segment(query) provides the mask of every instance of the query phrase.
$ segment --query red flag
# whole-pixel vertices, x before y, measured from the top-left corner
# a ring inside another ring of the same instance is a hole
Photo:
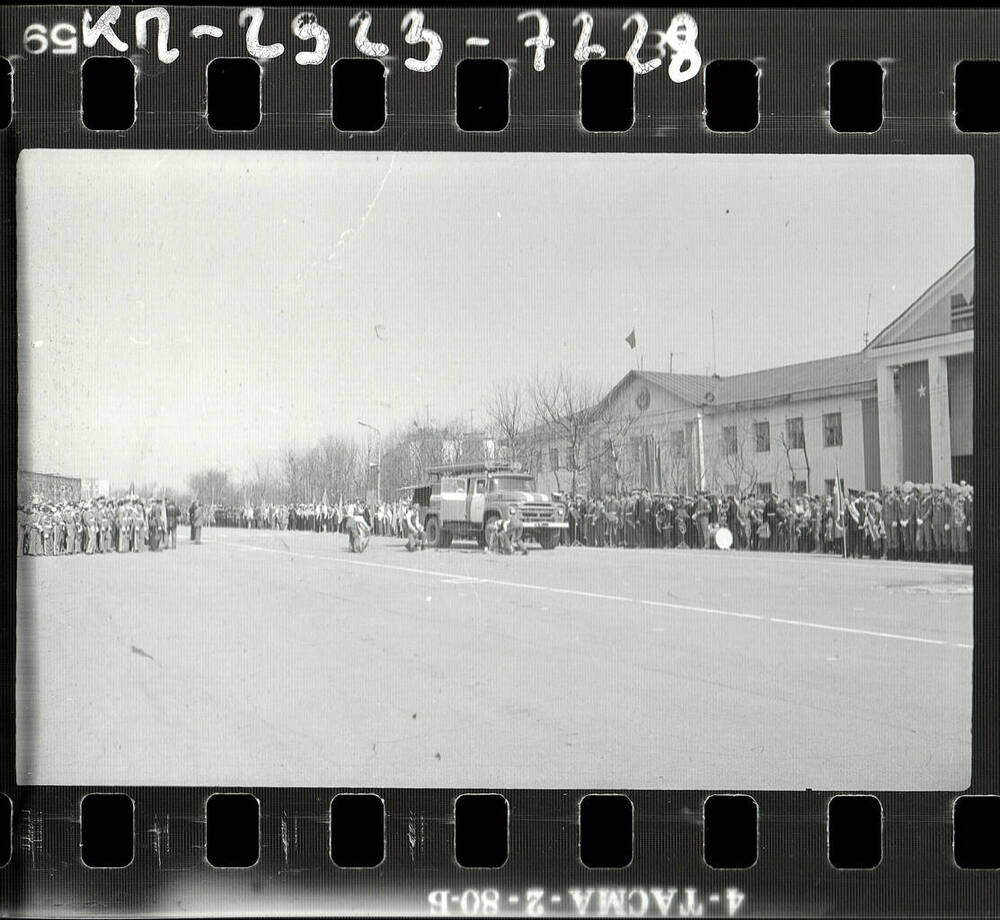
[[[898,374],[900,415],[902,420],[902,462],[901,479],[920,483],[933,481],[931,444],[930,401],[928,364],[926,360],[902,365]]]

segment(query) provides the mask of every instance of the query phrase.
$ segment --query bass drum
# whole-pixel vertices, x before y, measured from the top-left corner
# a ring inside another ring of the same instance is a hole
[[[719,527],[714,536],[716,546],[720,549],[725,550],[731,549],[733,542],[733,533],[726,527]]]

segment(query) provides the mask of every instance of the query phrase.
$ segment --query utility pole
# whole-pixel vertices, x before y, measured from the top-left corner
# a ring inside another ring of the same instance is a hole
[[[717,372],[716,345],[715,320],[714,308],[711,312],[712,349],[712,370],[714,376]]]
[[[696,429],[697,435],[698,478],[698,485],[699,491],[704,491],[706,487],[705,457],[704,442],[703,414],[700,410],[697,414],[697,425]]]

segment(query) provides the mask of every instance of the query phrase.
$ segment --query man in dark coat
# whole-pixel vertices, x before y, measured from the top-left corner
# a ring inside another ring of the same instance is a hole
[[[169,548],[176,549],[176,540],[179,517],[179,509],[174,501],[171,500],[166,503],[166,522]]]
[[[148,531],[148,543],[150,551],[157,552],[160,550],[160,544],[162,523],[161,510],[158,502],[154,501],[151,505],[146,515]]]
[[[765,505],[764,516],[765,521],[768,525],[769,534],[766,549],[773,551],[777,550],[778,540],[778,507],[776,494],[772,493],[769,497]]]

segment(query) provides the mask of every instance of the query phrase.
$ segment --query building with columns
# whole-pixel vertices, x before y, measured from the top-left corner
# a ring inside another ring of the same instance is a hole
[[[880,479],[887,484],[903,481],[943,483],[972,479],[974,374],[974,250],[970,250],[963,258],[924,292],[910,307],[871,341],[865,350],[876,371],[879,402]]]
[[[832,492],[838,476],[847,488],[877,489],[906,481],[943,483],[972,479],[974,366],[973,361],[973,251],[969,252],[859,352],[731,376],[680,374],[632,370],[603,398],[586,442],[573,445],[538,428],[533,434],[540,489],[566,492],[575,478],[580,493],[639,487],[670,493],[709,489],[716,492],[790,495]]]

